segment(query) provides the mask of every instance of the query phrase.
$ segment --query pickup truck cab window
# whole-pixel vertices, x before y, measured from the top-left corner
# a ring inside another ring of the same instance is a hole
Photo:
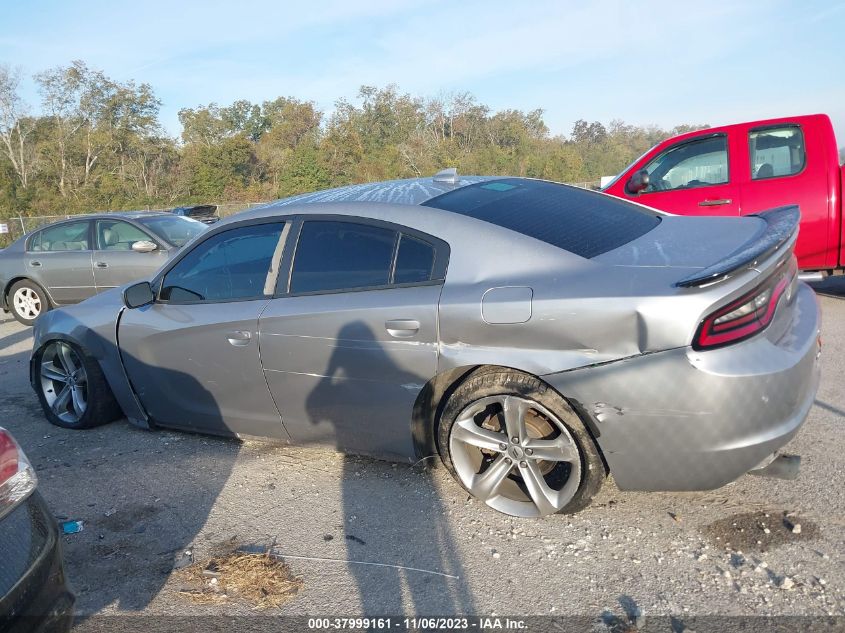
[[[748,136],[751,165],[751,176],[753,180],[782,177],[797,174],[803,170],[806,160],[804,137],[801,128],[796,125],[787,125],[783,126],[760,128],[750,131]]]
[[[652,160],[645,168],[649,175],[649,185],[642,193],[648,193],[684,189],[729,183],[727,137],[720,134],[682,142],[671,147]]]

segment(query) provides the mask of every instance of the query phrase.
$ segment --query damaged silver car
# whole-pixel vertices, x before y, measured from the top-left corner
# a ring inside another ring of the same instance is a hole
[[[819,378],[819,309],[813,292],[798,279],[793,251],[800,212],[794,206],[742,218],[672,216],[596,192],[525,178],[463,177],[448,171],[435,177],[352,186],[290,198],[222,220],[192,241],[151,279],[43,314],[36,323],[30,378],[50,422],[67,428],[88,428],[123,416],[145,428],[164,427],[235,436],[258,436],[399,460],[438,456],[467,492],[496,510],[523,518],[577,510],[587,505],[610,472],[622,490],[696,490],[717,488],[751,470],[766,471],[777,452],[798,431],[813,401]]]

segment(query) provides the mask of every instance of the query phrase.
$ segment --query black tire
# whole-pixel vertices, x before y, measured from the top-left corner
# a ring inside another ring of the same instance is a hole
[[[87,429],[102,425],[123,417],[122,411],[112,393],[98,362],[77,345],[66,341],[48,341],[34,354],[35,389],[40,403],[49,422],[59,427],[71,429]],[[45,353],[49,353],[53,344],[66,345],[75,352],[83,367],[86,375],[85,396],[87,405],[83,414],[76,420],[63,419],[53,409],[48,402],[44,384],[41,371]]]
[[[556,512],[567,514],[574,513],[588,506],[594,496],[599,492],[607,474],[602,458],[591,435],[577,414],[563,397],[538,378],[518,371],[501,368],[482,368],[471,374],[454,392],[445,405],[436,434],[439,453],[444,464],[456,480],[472,495],[471,491],[462,481],[453,462],[450,447],[450,435],[459,414],[483,398],[498,397],[511,395],[537,403],[555,416],[565,427],[577,447],[580,463],[580,484],[569,502]],[[509,477],[513,478],[520,469],[515,467]],[[528,514],[515,516],[532,516]]]
[[[39,315],[50,310],[51,306],[49,298],[44,290],[36,283],[27,279],[24,279],[13,284],[7,296],[7,304],[11,313],[17,321],[26,326],[32,326]],[[26,292],[36,296],[39,308],[38,313],[33,317],[31,313],[22,313],[16,305],[15,298],[19,291]]]

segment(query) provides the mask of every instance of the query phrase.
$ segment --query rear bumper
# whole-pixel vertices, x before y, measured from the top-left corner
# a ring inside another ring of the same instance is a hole
[[[720,487],[760,464],[763,460],[787,443],[796,434],[813,404],[819,381],[819,342],[820,312],[814,292],[806,285],[800,283],[791,326],[776,343],[762,335],[739,344],[705,352],[684,348],[646,355],[601,366],[544,376],[545,380],[578,407],[591,428],[619,488],[639,490],[704,490]]]
[[[23,503],[0,521],[0,604],[0,633],[67,633],[72,625],[74,598],[66,584],[57,527],[53,517],[37,490]]]

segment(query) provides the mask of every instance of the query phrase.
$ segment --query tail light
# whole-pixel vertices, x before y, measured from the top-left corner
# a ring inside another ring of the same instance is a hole
[[[794,255],[787,263],[781,264],[778,269],[759,286],[749,293],[714,312],[703,320],[695,336],[693,347],[697,350],[710,349],[742,341],[764,330],[772,321],[780,300],[785,294],[787,302],[791,300],[797,286],[797,264]]]
[[[35,488],[37,484],[37,479],[34,469],[10,433],[4,429],[0,427],[0,519],[7,514],[30,494]]]

